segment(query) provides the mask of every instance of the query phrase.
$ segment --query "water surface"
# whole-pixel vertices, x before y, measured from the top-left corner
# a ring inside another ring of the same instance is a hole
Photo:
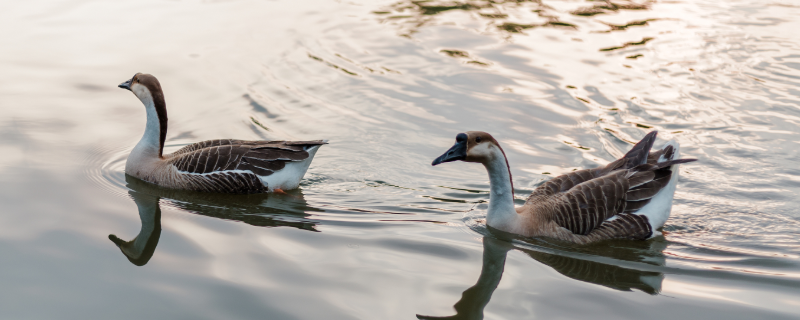
[[[500,319],[653,318],[796,319],[800,314],[800,171],[796,167],[800,146],[800,65],[799,6],[787,1],[510,1],[506,2],[364,1],[147,1],[123,2],[65,0],[0,4],[0,69],[0,250],[5,258],[0,269],[0,316],[11,319],[178,319],[406,319],[454,316],[460,319]],[[509,239],[485,229],[488,177],[480,165],[460,163],[431,167],[429,163],[451,145],[457,132],[486,130],[501,142],[510,160],[518,204],[542,181],[576,169],[603,165],[620,156],[649,131],[659,130],[660,142],[678,140],[684,156],[700,160],[684,166],[665,236],[643,242],[619,241],[580,248],[539,239]],[[331,140],[319,151],[300,188],[285,195],[230,196],[163,190],[124,175],[125,158],[144,131],[144,109],[135,97],[115,86],[139,71],[155,74],[164,88],[170,117],[167,152],[206,138]]]

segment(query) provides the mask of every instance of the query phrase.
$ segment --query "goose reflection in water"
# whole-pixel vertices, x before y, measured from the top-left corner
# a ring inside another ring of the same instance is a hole
[[[583,247],[584,253],[634,262],[630,268],[551,253],[542,252],[516,246],[509,239],[501,240],[486,235],[483,239],[483,264],[477,283],[463,292],[461,299],[453,306],[456,311],[456,315],[444,317],[417,315],[417,319],[439,319],[478,320],[484,318],[483,313],[502,277],[508,251],[514,249],[522,251],[534,259],[552,268],[559,273],[572,279],[595,284],[622,291],[631,291],[637,289],[651,295],[659,294],[664,276],[663,273],[651,270],[664,266],[664,257],[662,252],[666,245],[664,241],[649,241],[643,242],[621,241],[617,242],[611,241],[605,242],[601,245]]]
[[[161,217],[160,198],[168,199],[170,205],[197,214],[222,219],[243,222],[258,227],[273,227],[286,226],[316,232],[316,223],[308,220],[306,212],[320,212],[324,210],[308,206],[300,189],[288,191],[288,194],[272,194],[230,195],[166,189],[145,182],[126,174],[126,181],[130,195],[137,207],[141,223],[139,234],[130,241],[126,241],[113,234],[109,234],[109,239],[114,243],[131,263],[138,266],[146,265],[153,256],[161,234]]]
[[[160,238],[161,230],[161,212],[159,204],[159,197],[146,194],[130,190],[129,194],[137,205],[141,224],[141,228],[138,235],[132,240],[126,241],[111,233],[108,237],[121,251],[132,264],[139,266],[143,266],[149,261],[153,254]]]

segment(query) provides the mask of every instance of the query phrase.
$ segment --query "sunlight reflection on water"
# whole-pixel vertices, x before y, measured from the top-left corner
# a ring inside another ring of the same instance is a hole
[[[152,0],[134,3],[75,1],[1,6],[0,34],[6,43],[0,59],[6,77],[1,78],[0,166],[0,246],[8,258],[1,281],[7,288],[0,309],[5,318],[103,315],[118,318],[122,309],[128,317],[398,319],[454,313],[474,318],[585,317],[602,312],[611,318],[671,317],[796,318],[800,263],[800,215],[796,209],[800,174],[794,167],[798,154],[800,56],[796,5],[788,2],[728,1],[661,2],[657,1],[450,1],[314,2],[299,6],[285,2]],[[431,168],[430,161],[448,147],[456,133],[474,129],[491,132],[506,148],[513,173],[518,205],[541,182],[575,169],[609,163],[654,128],[662,139],[680,141],[683,154],[700,160],[683,168],[666,237],[640,243],[614,242],[602,246],[576,247],[539,239],[517,239],[500,246],[484,224],[488,185],[482,167],[465,164]],[[170,115],[169,148],[211,138],[274,139],[331,139],[316,157],[300,189],[287,196],[237,197],[191,194],[158,189],[126,179],[123,169],[127,154],[141,134],[145,118],[138,100],[114,87],[135,72],[155,73],[164,87]],[[129,197],[141,192],[163,210],[162,231],[147,265],[136,269],[108,239],[109,232],[130,240],[146,223]],[[456,303],[461,295],[474,309],[463,309]]]

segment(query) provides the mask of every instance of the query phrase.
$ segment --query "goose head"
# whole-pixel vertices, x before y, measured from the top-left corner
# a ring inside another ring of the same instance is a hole
[[[432,162],[433,167],[444,162],[460,161],[487,164],[498,159],[498,153],[503,154],[498,142],[488,133],[479,131],[471,131],[464,133],[459,133],[456,137],[456,143],[446,152]]]
[[[151,104],[157,104],[159,99],[160,99],[163,105],[163,93],[159,82],[156,77],[149,74],[136,73],[132,78],[118,85],[118,87],[131,91],[146,105]]]

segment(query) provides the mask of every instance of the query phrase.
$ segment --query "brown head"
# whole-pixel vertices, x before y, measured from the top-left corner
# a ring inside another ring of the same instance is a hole
[[[459,133],[456,137],[456,144],[442,155],[434,160],[432,164],[434,166],[442,163],[460,160],[460,161],[481,163],[485,164],[493,160],[496,154],[494,149],[499,150],[504,156],[504,154],[497,141],[489,133],[478,131],[471,131],[464,133]]]
[[[157,114],[160,126],[160,143],[161,147],[159,153],[160,157],[163,152],[163,145],[165,140],[167,129],[167,124],[168,120],[164,96],[159,81],[153,76],[149,74],[137,73],[132,78],[118,85],[118,87],[128,90],[134,93],[146,107],[153,106]]]
[[[478,131],[469,131],[465,133],[459,133],[456,137],[456,141],[455,145],[442,155],[434,160],[431,165],[435,166],[442,163],[460,160],[460,161],[480,163],[488,168],[490,163],[494,161],[503,161],[508,171],[508,177],[511,184],[512,195],[513,193],[513,183],[511,180],[511,174],[507,159],[503,150],[495,139],[489,133]]]

